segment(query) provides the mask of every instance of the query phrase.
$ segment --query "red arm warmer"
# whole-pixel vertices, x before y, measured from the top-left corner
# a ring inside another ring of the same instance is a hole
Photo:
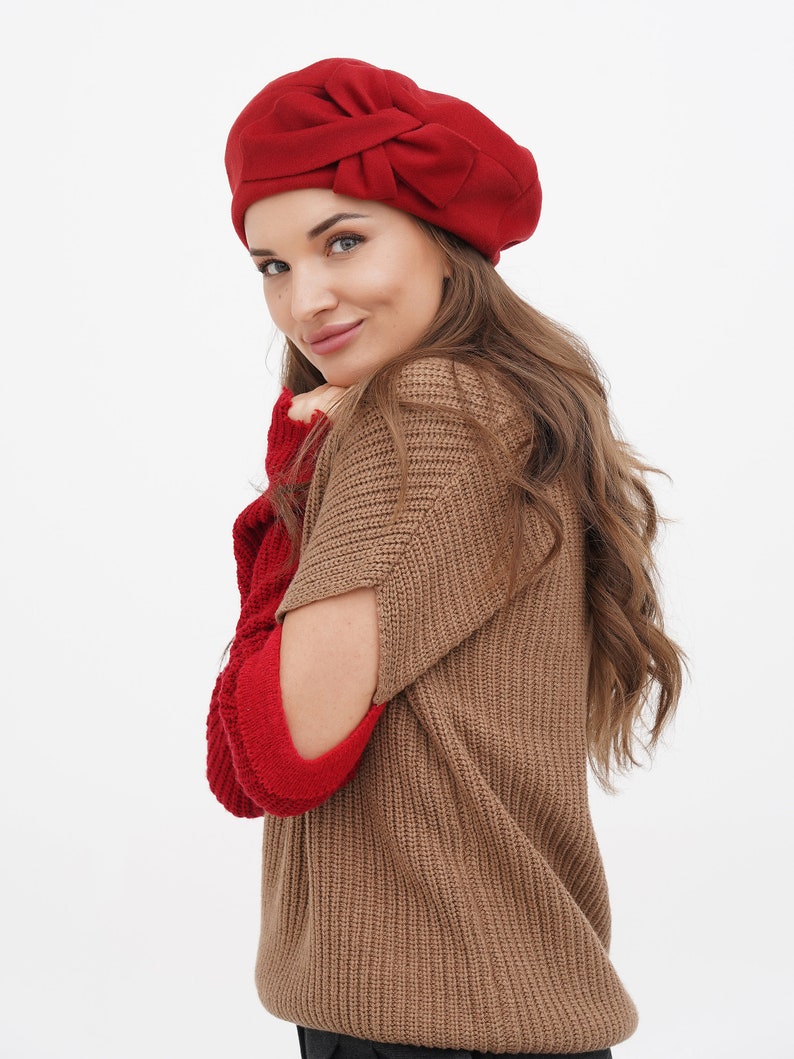
[[[233,540],[241,602],[244,604],[249,592],[254,565],[264,538],[276,520],[271,500],[272,490],[288,479],[292,463],[315,423],[321,421],[316,440],[300,467],[293,472],[292,481],[307,484],[311,479],[318,450],[331,423],[320,411],[316,412],[310,424],[291,420],[288,416],[293,394],[284,387],[274,406],[268,434],[265,467],[268,480],[268,489],[243,510],[236,520],[233,529]],[[291,569],[273,607],[273,615],[294,573]],[[284,557],[290,555],[288,546]]]
[[[262,805],[267,812],[279,816],[298,815],[321,804],[354,777],[361,756],[385,704],[373,705],[359,724],[343,741],[316,759],[304,759],[297,753],[291,738],[283,709],[279,679],[280,648],[282,627],[278,624],[266,639],[262,647],[248,654],[238,669],[234,697],[221,696],[221,715],[229,737],[235,769],[241,787],[255,804]]]
[[[295,572],[295,563],[290,564],[290,541],[282,524],[277,520],[270,498],[271,488],[284,478],[291,462],[312,426],[292,421],[286,416],[293,396],[285,388],[276,403],[269,432],[266,464],[269,480],[268,490],[247,507],[236,520],[233,533],[238,582],[242,607],[226,669],[219,676],[213,692],[207,724],[207,776],[213,793],[232,814],[244,817],[262,816],[264,811],[281,816],[297,815],[317,806],[354,777],[360,757],[384,705],[373,706],[354,731],[343,742],[312,761],[300,757],[292,743],[283,710],[279,680],[279,653],[282,628],[275,623],[275,612]],[[314,447],[296,476],[300,482],[310,480],[318,445]]]
[[[223,677],[222,672],[218,677],[213,690],[207,722],[207,777],[211,790],[218,800],[229,812],[238,817],[249,818],[261,817],[265,811],[249,798],[237,780],[228,739],[221,719],[218,696]]]

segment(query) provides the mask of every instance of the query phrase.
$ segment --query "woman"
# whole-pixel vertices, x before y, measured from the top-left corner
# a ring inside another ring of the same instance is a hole
[[[408,78],[355,60],[328,59],[274,81],[248,104],[232,127],[226,153],[234,226],[262,276],[268,309],[287,341],[283,381],[267,440],[267,490],[236,519],[234,537],[242,609],[226,667],[217,680],[208,722],[208,777],[218,799],[237,816],[265,816],[262,917],[256,984],[269,1011],[298,1025],[302,1056],[607,1055],[636,1028],[636,1011],[607,955],[610,921],[607,890],[587,803],[587,758],[602,782],[634,762],[641,712],[652,749],[675,708],[681,685],[681,653],[663,631],[651,554],[658,516],[639,461],[613,433],[603,385],[585,347],[510,291],[493,268],[502,250],[531,236],[541,208],[533,157],[466,102],[420,89]]]

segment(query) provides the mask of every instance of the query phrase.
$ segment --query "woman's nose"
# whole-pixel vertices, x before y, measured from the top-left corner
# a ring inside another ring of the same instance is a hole
[[[328,277],[322,268],[308,266],[303,268],[293,268],[291,279],[291,309],[293,318],[297,321],[309,321],[322,311],[333,308],[337,303],[338,299],[328,281]]]

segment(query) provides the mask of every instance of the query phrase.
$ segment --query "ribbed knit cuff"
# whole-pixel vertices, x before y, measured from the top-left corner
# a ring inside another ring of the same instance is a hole
[[[309,423],[290,419],[288,414],[293,398],[292,392],[284,386],[274,406],[268,434],[265,468],[270,485],[285,479],[292,468],[292,463],[300,448],[318,423],[323,424],[318,429],[317,440],[321,440],[331,422],[321,410],[316,410]],[[308,461],[308,466],[303,466],[297,477],[299,481],[308,481],[311,477],[317,446],[313,446],[311,457]]]
[[[306,484],[311,480],[318,450],[331,424],[330,419],[317,409],[309,423],[292,421],[288,414],[293,395],[289,389],[283,388],[274,406],[269,432],[265,467],[268,478],[268,488],[241,512],[234,523],[233,538],[239,588],[242,602],[246,600],[250,588],[253,568],[266,537],[280,536],[282,540],[274,541],[275,550],[282,552],[284,543],[288,546],[282,557],[285,561],[289,554],[289,544],[284,527],[277,521],[273,504],[272,488],[291,478],[296,482]],[[315,439],[304,456],[300,468],[292,467],[296,457],[310,434]],[[294,571],[294,567],[279,588],[282,595]],[[280,567],[280,563],[270,562],[271,570]]]

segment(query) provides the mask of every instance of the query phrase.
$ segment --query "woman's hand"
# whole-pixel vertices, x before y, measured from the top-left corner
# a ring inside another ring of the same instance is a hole
[[[290,419],[299,422],[309,423],[315,411],[319,410],[332,419],[332,411],[348,388],[325,383],[311,391],[294,396],[287,414]]]

